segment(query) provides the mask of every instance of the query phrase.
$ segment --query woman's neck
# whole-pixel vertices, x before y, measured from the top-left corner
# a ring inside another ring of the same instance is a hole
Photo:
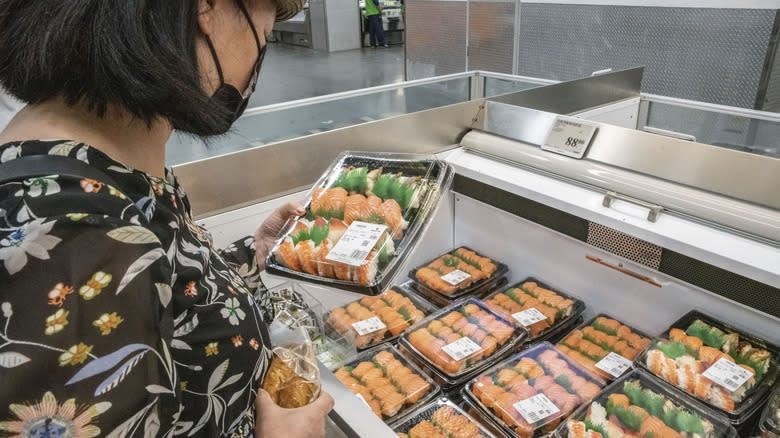
[[[70,108],[62,99],[54,99],[43,103],[26,106],[13,118],[4,131],[0,132],[0,144],[14,141],[44,139],[66,139],[84,143],[94,147],[114,159],[132,168],[144,171],[156,176],[165,176],[165,146],[172,132],[171,124],[163,119],[158,119],[149,124],[134,118],[125,111],[110,108],[102,118],[78,105]]]

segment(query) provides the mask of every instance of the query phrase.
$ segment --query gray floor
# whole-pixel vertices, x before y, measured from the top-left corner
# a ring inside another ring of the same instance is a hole
[[[373,49],[368,48],[331,53],[278,43],[271,43],[268,47],[256,92],[251,98],[249,107],[259,106],[316,96],[404,81],[404,51],[403,46]]]

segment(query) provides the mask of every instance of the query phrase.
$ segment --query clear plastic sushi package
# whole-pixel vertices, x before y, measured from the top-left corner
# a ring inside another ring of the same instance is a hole
[[[361,353],[351,362],[339,368],[334,373],[339,380],[368,406],[380,418],[389,423],[402,417],[433,398],[439,392],[439,387],[418,368],[411,363],[396,349],[388,344]]]
[[[508,319],[525,328],[529,331],[529,341],[543,341],[548,340],[554,343],[556,336],[562,335],[581,321],[580,317],[585,308],[584,302],[560,291],[534,278],[529,278],[515,284],[495,292],[484,298],[485,304]]]
[[[276,319],[269,327],[269,334],[273,349],[274,357],[264,379],[262,387],[276,404],[287,409],[302,407],[312,402],[318,398],[321,387],[321,380],[313,343],[312,343],[305,327],[292,328]]]
[[[672,385],[701,400],[727,417],[738,429],[746,423],[747,419],[756,413],[768,396],[777,374],[777,348],[756,337],[732,328],[697,311],[692,311],[673,324],[663,337],[654,341],[639,361],[640,365]]]
[[[270,273],[300,278],[369,294],[379,294],[390,280],[429,222],[442,192],[448,189],[452,180],[452,170],[449,165],[430,156],[415,154],[388,154],[353,152],[346,152],[341,154],[314,186],[305,205],[306,215],[287,222],[265,264]]]
[[[410,293],[400,286],[391,286],[378,296],[367,296],[341,307],[337,307],[328,312],[324,319],[336,332],[354,339],[354,343],[359,350],[365,349],[384,342],[390,342],[398,338],[402,332],[431,313],[434,309],[430,304]]]
[[[765,408],[762,413],[759,429],[761,438],[780,438],[780,385],[776,385]]]
[[[568,356],[575,360],[593,374],[608,382],[612,381],[633,368],[634,362],[639,356],[651,343],[651,337],[605,314],[600,314],[566,335],[556,346]]]
[[[526,438],[546,435],[554,430],[562,420],[581,405],[593,399],[604,386],[604,382],[589,373],[548,342],[543,342],[515,355],[482,373],[467,384],[462,391],[463,397],[476,405],[481,414],[501,428],[507,436]]]
[[[393,431],[401,438],[496,438],[492,434],[454,403],[447,398],[443,397],[428,403],[392,425]]]
[[[452,386],[458,383],[458,379],[487,366],[492,362],[523,342],[528,335],[524,329],[515,326],[501,316],[491,311],[479,299],[469,298],[450,305],[427,317],[410,328],[400,337],[399,344],[402,349],[409,350],[411,355],[425,364],[427,368],[433,370],[433,375],[443,379],[443,386]]]
[[[415,283],[415,289],[426,298],[439,305],[446,306],[455,300],[464,296],[481,297],[493,290],[508,270],[507,266],[470,249],[462,245],[416,268],[410,272],[409,276]]]
[[[643,370],[635,370],[612,383],[590,402],[581,407],[559,426],[555,434],[561,438],[621,438],[625,437],[660,438],[730,438],[737,437],[737,431],[721,417],[703,405],[679,391],[666,385],[661,381]]]

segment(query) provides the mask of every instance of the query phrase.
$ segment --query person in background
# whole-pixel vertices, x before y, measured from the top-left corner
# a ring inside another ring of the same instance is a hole
[[[382,10],[378,0],[365,0],[365,11],[369,26],[370,44],[372,48],[381,47],[389,47],[385,42],[382,17]]]

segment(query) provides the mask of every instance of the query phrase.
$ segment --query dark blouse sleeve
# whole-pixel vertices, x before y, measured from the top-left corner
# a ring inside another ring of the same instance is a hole
[[[28,433],[32,436],[162,436],[172,434],[179,405],[179,384],[168,347],[172,333],[172,321],[167,308],[171,298],[171,270],[157,236],[143,226],[101,214],[69,213],[64,211],[89,211],[91,207],[74,201],[62,186],[70,184],[52,177],[45,185],[26,184],[0,186],[1,215],[0,220],[0,355],[0,436]],[[50,204],[35,198],[51,195],[57,188]]]
[[[260,270],[257,262],[255,250],[255,242],[253,236],[248,236],[234,242],[219,252],[223,258],[232,269],[241,276],[254,293],[254,297],[260,308],[266,321],[272,321],[274,313],[268,290],[263,283]]]

